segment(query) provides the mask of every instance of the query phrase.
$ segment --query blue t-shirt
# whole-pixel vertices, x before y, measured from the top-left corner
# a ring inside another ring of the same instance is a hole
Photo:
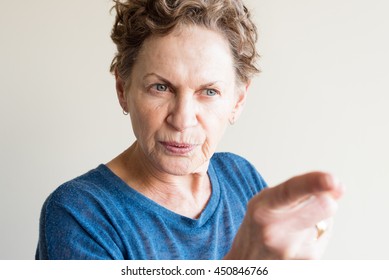
[[[40,236],[35,259],[222,259],[229,250],[238,229],[244,217],[248,201],[267,185],[254,167],[245,159],[230,153],[216,153],[210,160],[208,172],[212,187],[212,194],[205,208],[198,219],[193,219],[179,215],[165,208],[131,188],[103,164],[87,173],[62,185],[49,196],[43,206],[40,221]]]

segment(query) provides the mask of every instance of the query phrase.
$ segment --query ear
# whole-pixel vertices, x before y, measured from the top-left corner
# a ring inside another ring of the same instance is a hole
[[[117,70],[115,70],[116,88],[118,98],[120,105],[122,108],[124,112],[128,112],[128,108],[126,95],[125,90],[125,83],[121,77],[120,76]]]
[[[251,83],[251,81],[246,82],[248,83],[242,85],[238,87],[237,98],[236,96],[235,104],[230,116],[229,121],[231,125],[234,124],[239,117],[243,109],[246,99],[249,87]]]

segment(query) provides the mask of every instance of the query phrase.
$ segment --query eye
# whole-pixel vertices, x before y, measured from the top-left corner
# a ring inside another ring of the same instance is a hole
[[[218,91],[217,91],[214,89],[206,89],[205,91],[205,95],[208,96],[213,96],[218,95]]]
[[[168,86],[164,84],[156,84],[152,86],[155,90],[163,92],[168,90]]]

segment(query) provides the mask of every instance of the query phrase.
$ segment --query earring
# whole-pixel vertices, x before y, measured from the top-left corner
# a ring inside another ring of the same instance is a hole
[[[123,109],[123,115],[128,115],[128,112]]]
[[[229,120],[230,125],[234,125],[236,120],[235,119],[235,114],[233,114]]]

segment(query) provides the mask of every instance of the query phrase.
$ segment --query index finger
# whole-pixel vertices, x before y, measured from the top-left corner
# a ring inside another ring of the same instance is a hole
[[[272,192],[271,198],[268,202],[273,207],[293,206],[307,199],[313,195],[321,193],[327,193],[335,199],[339,199],[343,193],[343,186],[339,183],[337,181],[333,175],[323,172],[313,172],[294,177],[275,187],[269,189],[269,192]]]

